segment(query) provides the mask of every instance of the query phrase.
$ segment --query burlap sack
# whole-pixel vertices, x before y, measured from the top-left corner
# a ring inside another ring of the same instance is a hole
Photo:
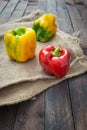
[[[0,106],[5,105],[17,103],[22,101],[27,100],[38,94],[43,91],[52,86],[64,80],[81,74],[87,71],[87,58],[83,53],[82,49],[81,49],[79,44],[80,42],[78,38],[74,36],[71,36],[63,32],[58,30],[58,31],[54,37],[48,42],[47,43],[43,43],[37,42],[37,45],[36,54],[34,58],[25,63],[20,63],[13,61],[12,61],[8,58],[5,50],[5,46],[3,40],[3,36],[6,30],[7,31],[9,29],[13,29],[13,28],[21,26],[25,26],[32,27],[32,24],[34,20],[38,18],[41,14],[41,12],[39,11],[37,11],[26,17],[24,17],[14,22],[9,23],[1,25],[0,28]],[[56,79],[56,77],[47,75],[43,70],[38,61],[38,53],[41,48],[50,44],[51,44],[52,44],[57,47],[57,46],[64,47],[69,49],[71,53],[71,56],[70,69],[68,73],[64,78],[60,79]]]

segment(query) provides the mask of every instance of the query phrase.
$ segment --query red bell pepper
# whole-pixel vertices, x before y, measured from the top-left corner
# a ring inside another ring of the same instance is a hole
[[[45,47],[40,50],[39,55],[39,61],[45,72],[50,75],[54,75],[58,78],[61,78],[66,75],[70,67],[70,51],[64,48],[56,48],[52,45],[49,45]]]

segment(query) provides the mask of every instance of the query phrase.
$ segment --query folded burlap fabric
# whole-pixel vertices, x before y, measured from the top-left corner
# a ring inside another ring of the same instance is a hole
[[[49,42],[45,43],[43,43],[37,42],[37,47],[35,57],[31,60],[28,61],[24,63],[20,63],[13,61],[12,61],[8,58],[5,50],[5,46],[3,40],[3,36],[6,30],[11,29],[21,26],[33,27],[32,26],[32,24],[34,20],[38,18],[41,14],[41,12],[39,11],[37,11],[26,17],[24,17],[16,21],[11,22],[0,26],[0,60],[1,58],[0,67],[0,106],[5,105],[17,103],[22,101],[27,100],[38,94],[43,91],[52,86],[64,80],[81,74],[87,71],[87,58],[84,54],[79,44],[80,42],[78,38],[74,36],[70,36],[70,35],[58,30],[56,34]],[[55,46],[64,47],[70,50],[71,54],[71,56],[70,69],[68,73],[64,78],[60,79],[56,79],[56,77],[47,75],[43,70],[38,61],[38,54],[40,49],[45,46],[49,45],[50,44],[51,44]]]

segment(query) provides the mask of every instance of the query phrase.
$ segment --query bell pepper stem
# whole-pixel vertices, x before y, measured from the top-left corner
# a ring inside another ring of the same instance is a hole
[[[58,47],[53,51],[51,51],[51,54],[56,57],[59,57],[60,55],[60,48]]]

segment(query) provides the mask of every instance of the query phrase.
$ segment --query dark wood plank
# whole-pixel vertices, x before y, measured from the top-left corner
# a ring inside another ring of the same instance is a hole
[[[38,1],[31,1],[33,2],[28,2],[27,8],[26,9],[24,15],[27,15],[39,9],[38,8],[37,5],[38,7]]]
[[[47,11],[48,13],[52,13],[56,15],[56,0],[47,0]]]
[[[87,49],[83,49],[85,55],[87,56]]]
[[[0,3],[0,13],[1,13],[3,9],[4,9],[8,2],[9,1],[5,1],[1,0]]]
[[[47,13],[47,4],[46,0],[39,0],[38,3],[38,10],[39,8],[42,12],[43,13]]]
[[[3,10],[2,15],[6,14],[7,15],[11,15],[11,14],[15,8],[17,4],[19,1],[20,0],[13,0],[15,1],[11,0],[10,0],[7,5],[5,9]]]
[[[63,8],[65,8],[66,7],[65,0],[57,0],[58,5]]]
[[[76,7],[77,6],[73,6],[67,5],[67,6],[69,13],[70,16],[73,23],[73,20],[79,20],[80,22],[81,18],[81,17]]]
[[[68,130],[74,130],[72,114],[70,101],[69,94],[68,86],[67,81],[65,81],[60,84],[56,85],[55,87],[51,88],[50,89],[46,91],[46,104],[45,121],[45,130],[61,130],[59,129]],[[54,4],[55,11],[51,12],[55,14],[56,14],[57,22],[58,27],[63,31],[67,32],[68,31],[69,33],[73,31],[72,28],[70,21],[70,20],[66,19],[69,18],[66,8],[66,6],[63,0],[59,1],[55,1],[56,5]],[[51,6],[51,7],[48,8],[49,13],[52,7],[51,4],[48,5]],[[68,26],[69,22],[70,24],[70,26]],[[66,26],[67,25],[67,28]]]
[[[76,32],[80,32],[80,44],[83,49],[86,48],[87,48],[87,32],[86,28],[84,24],[84,22],[77,20],[76,19],[73,23],[74,31]]]
[[[87,107],[87,100],[86,102],[87,94],[87,88],[86,90],[87,79],[86,81],[87,73],[84,77],[84,75],[79,76],[75,78],[70,79],[69,82],[70,93],[72,106],[73,117],[75,126],[75,130],[85,130],[87,127],[87,115],[86,117],[87,109],[86,111]],[[70,6],[68,5],[67,7],[69,11],[70,16],[72,23],[74,31],[78,31],[81,30],[81,34],[80,39],[82,40],[82,44],[81,44],[84,49],[86,46],[85,39],[87,39],[87,35],[86,28],[84,25],[84,22],[82,21],[81,12],[79,12],[77,8],[74,6]],[[87,52],[87,50],[85,50],[85,55]],[[84,42],[84,46],[83,44]]]
[[[74,120],[75,126],[75,130],[86,130],[87,128],[87,73],[84,75],[82,75],[75,78],[69,80],[69,85],[71,98],[73,111]]]
[[[72,34],[73,33],[73,29],[71,23],[68,13],[66,6],[65,4],[65,7],[63,3],[63,6],[60,6],[58,1],[57,6],[57,20],[58,28],[67,33]]]
[[[54,88],[49,89],[46,93],[46,104],[45,119],[45,130],[74,130],[73,122],[72,117],[72,115],[70,101],[68,88],[67,81],[65,81],[61,83],[60,84],[55,86]]]
[[[9,19],[10,21],[15,20],[18,18],[22,17],[23,16],[28,3],[28,1],[19,1],[19,2],[16,7],[13,13],[12,14],[11,18]]]
[[[17,105],[13,105],[15,106],[8,106],[0,107],[0,130],[12,130],[14,126],[16,118],[17,109]]]
[[[75,6],[71,6],[67,5],[67,6],[71,20],[73,27],[74,31],[77,32],[79,31],[80,33],[81,47],[84,48],[82,49],[87,48],[87,43],[86,45],[87,41],[86,43],[87,39],[87,28],[83,21],[82,20],[82,19],[76,7]]]
[[[27,101],[20,104],[19,104],[17,116],[14,128],[14,130],[44,130],[44,113],[45,109],[44,102],[44,93],[40,94],[39,96],[37,96],[35,100]]]
[[[0,19],[0,24],[3,23],[7,22],[9,19],[12,13],[17,5],[19,1],[20,0],[10,0],[6,6],[5,8],[0,15],[0,17],[3,19]]]
[[[84,0],[84,4],[86,4],[87,6],[87,0]]]
[[[84,23],[87,29],[87,6],[83,5],[76,5],[77,8],[79,12]]]

